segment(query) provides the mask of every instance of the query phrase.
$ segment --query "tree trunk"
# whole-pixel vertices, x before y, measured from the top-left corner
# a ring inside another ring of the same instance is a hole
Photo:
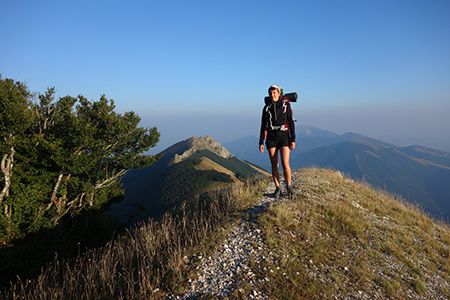
[[[12,238],[11,229],[11,225],[12,207],[9,205],[5,205],[4,208],[4,214],[7,220],[7,226],[6,231],[7,235],[7,239],[11,239]]]
[[[11,183],[11,173],[13,165],[14,155],[15,151],[13,147],[11,147],[11,153],[9,154],[5,154],[2,159],[1,164],[1,170],[4,174],[4,178],[5,184],[0,194],[0,205],[5,197],[9,195],[9,190]]]
[[[54,187],[51,198],[51,202],[54,202],[56,198],[57,192],[58,189],[60,184],[63,177],[63,173],[61,172],[58,177],[57,181]]]

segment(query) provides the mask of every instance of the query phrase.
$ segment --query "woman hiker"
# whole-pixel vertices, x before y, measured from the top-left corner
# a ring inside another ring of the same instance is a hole
[[[274,197],[279,198],[281,195],[278,151],[280,154],[286,187],[287,195],[292,195],[293,191],[291,183],[291,169],[289,163],[290,155],[290,151],[295,149],[295,129],[291,106],[287,97],[283,96],[282,88],[275,84],[269,87],[268,91],[271,102],[267,104],[263,107],[259,144],[259,149],[262,154],[264,151],[264,140],[266,140],[266,145],[270,158],[272,175],[276,188],[274,193]]]

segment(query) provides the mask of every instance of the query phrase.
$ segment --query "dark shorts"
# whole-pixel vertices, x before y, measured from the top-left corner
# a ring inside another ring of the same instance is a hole
[[[289,147],[289,133],[290,132],[286,131],[271,130],[267,132],[266,143],[267,150],[268,149],[272,148],[276,148],[278,149],[282,147]]]

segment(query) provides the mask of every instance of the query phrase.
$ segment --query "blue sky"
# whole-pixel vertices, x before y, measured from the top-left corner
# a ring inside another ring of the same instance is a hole
[[[0,1],[0,72],[3,77],[26,82],[31,90],[43,93],[50,86],[56,86],[58,97],[81,94],[92,100],[98,100],[101,94],[114,101],[119,112],[134,110],[142,117],[142,126],[156,126],[161,132],[161,142],[155,150],[161,150],[182,139],[209,134],[222,144],[248,135],[258,135],[261,110],[268,86],[276,82],[288,92],[297,91],[299,98],[292,108],[298,123],[342,134],[351,131],[403,146],[418,144],[450,152],[450,17],[450,0],[423,0],[275,1],[214,0],[204,1],[23,1]]]

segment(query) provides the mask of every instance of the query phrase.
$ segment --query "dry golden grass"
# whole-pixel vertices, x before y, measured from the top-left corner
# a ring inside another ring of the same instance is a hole
[[[209,193],[207,197],[201,197],[193,207],[181,209],[175,216],[166,215],[161,222],[150,221],[141,224],[99,249],[92,250],[74,260],[55,259],[54,263],[47,267],[42,273],[37,280],[20,280],[12,285],[10,289],[0,294],[0,299],[158,299],[168,292],[176,292],[183,289],[182,283],[185,278],[186,274],[182,271],[187,262],[187,258],[194,252],[206,247],[213,238],[220,238],[219,228],[226,225],[231,218],[235,218],[238,213],[252,204],[257,195],[261,193],[261,180],[250,180],[243,184],[239,184],[229,189]]]
[[[260,289],[270,293],[270,299],[326,299],[347,297],[357,299],[363,296],[382,299],[430,299],[437,295],[445,299],[450,296],[448,281],[450,273],[449,245],[450,231],[448,224],[430,219],[416,206],[409,204],[382,191],[373,189],[365,183],[358,183],[343,176],[337,171],[314,169],[306,169],[299,173],[300,182],[296,188],[302,191],[291,201],[285,201],[275,205],[259,218],[260,227],[264,230],[267,247],[266,254],[275,253],[278,264],[263,265],[255,263],[253,267],[259,271],[259,278],[269,278]]]
[[[240,287],[229,295],[229,299],[247,299],[253,289],[265,293],[270,299],[450,299],[450,229],[447,223],[432,220],[417,207],[380,190],[375,190],[363,182],[355,182],[336,171],[317,169],[294,171],[294,186],[298,193],[292,198],[277,202],[258,217],[256,224],[263,233],[265,246],[259,254],[267,258],[262,262],[255,258],[250,266],[259,280],[251,282],[244,276],[239,282]],[[164,299],[167,293],[180,294],[186,290],[186,281],[195,274],[195,266],[189,258],[200,252],[210,256],[230,226],[230,221],[243,217],[241,212],[255,204],[267,184],[266,180],[257,180],[198,199],[194,207],[184,208],[175,216],[167,216],[160,222],[151,221],[129,231],[100,249],[92,250],[73,261],[56,260],[34,281],[19,281],[1,295],[0,299]],[[216,299],[212,294],[203,299]]]

